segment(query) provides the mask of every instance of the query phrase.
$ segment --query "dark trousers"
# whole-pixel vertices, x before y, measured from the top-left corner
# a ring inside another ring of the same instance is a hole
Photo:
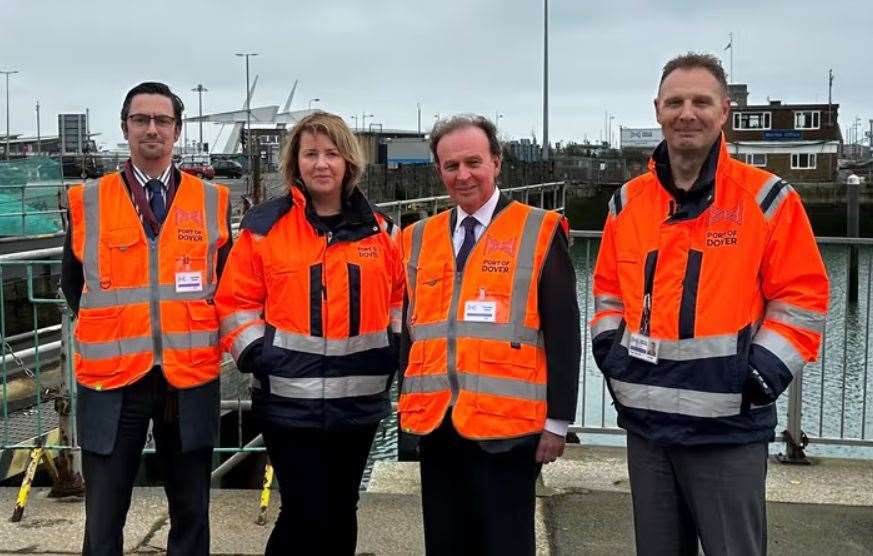
[[[446,416],[441,426],[434,432],[421,438],[420,445],[422,500],[426,552],[429,556],[496,555],[533,555],[535,551],[535,484],[541,466],[535,462],[536,443],[525,443],[503,453],[488,453],[478,443],[461,437],[452,426],[450,416]]]
[[[679,555],[697,556],[698,552],[698,537],[707,556],[734,555],[753,556],[766,554],[767,545],[765,499],[765,484],[768,448],[766,442],[737,445],[715,445],[665,448],[653,445],[638,435],[627,433],[629,475],[632,495],[637,554],[642,556]]]
[[[83,548],[83,555],[121,555],[123,550],[123,530],[134,484],[147,434],[149,421],[152,421],[158,461],[165,478],[164,488],[168,499],[170,526],[168,542],[168,554],[181,556],[209,554],[209,531],[208,512],[212,448],[207,448],[185,453],[181,451],[178,415],[167,415],[167,384],[160,371],[152,371],[147,376],[125,389],[115,445],[111,454],[103,455],[83,450],[82,459],[85,488],[86,521]]]
[[[264,422],[262,429],[266,448],[278,480],[281,499],[281,508],[265,550],[266,556],[295,554],[318,555],[354,555],[357,542],[357,506],[362,475],[378,424],[368,425],[335,431],[312,428],[286,427]]]

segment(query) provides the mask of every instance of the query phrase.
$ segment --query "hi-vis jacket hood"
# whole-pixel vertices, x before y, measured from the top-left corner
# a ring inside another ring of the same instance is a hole
[[[730,158],[723,138],[705,166],[715,174],[707,190],[683,204],[658,177],[665,176],[652,159],[649,172],[623,185],[612,197],[594,276],[595,315],[590,323],[595,357],[605,375],[619,414],[619,426],[662,444],[741,443],[772,438],[775,424],[774,401],[806,363],[815,359],[824,329],[828,295],[828,278],[798,193],[780,177]],[[628,346],[633,332],[659,341],[657,364],[629,357]]]

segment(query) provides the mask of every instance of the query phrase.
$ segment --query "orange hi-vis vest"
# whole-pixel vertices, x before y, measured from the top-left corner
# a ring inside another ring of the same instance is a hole
[[[75,332],[74,367],[78,383],[96,390],[119,388],[137,381],[155,366],[160,365],[169,384],[180,389],[195,387],[215,379],[219,373],[218,318],[211,300],[217,284],[216,251],[230,239],[226,221],[229,198],[228,188],[206,183],[184,172],[158,236],[153,239],[147,236],[120,173],[111,173],[97,181],[71,187],[68,194],[71,219],[73,254],[83,264],[84,284]]]
[[[401,236],[408,295],[407,321],[411,342],[399,403],[401,426],[405,432],[421,435],[428,434],[438,427],[450,406],[454,426],[461,436],[478,440],[511,438],[542,432],[546,418],[547,367],[538,311],[538,281],[548,251],[562,218],[559,214],[512,202],[495,216],[468,256],[464,268],[456,269],[451,226],[451,211],[446,211],[406,228]]]

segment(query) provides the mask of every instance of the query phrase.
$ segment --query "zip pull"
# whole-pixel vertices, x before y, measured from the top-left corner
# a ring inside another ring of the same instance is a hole
[[[330,245],[331,241],[332,241],[333,235],[332,231],[328,231],[326,235],[327,240],[327,244]]]

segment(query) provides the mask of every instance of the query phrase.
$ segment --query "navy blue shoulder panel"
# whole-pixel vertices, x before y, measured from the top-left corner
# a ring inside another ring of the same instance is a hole
[[[266,235],[277,221],[293,207],[293,201],[290,195],[284,195],[284,196],[272,199],[258,205],[249,210],[244,217],[240,225],[240,229],[247,229],[259,235]]]

